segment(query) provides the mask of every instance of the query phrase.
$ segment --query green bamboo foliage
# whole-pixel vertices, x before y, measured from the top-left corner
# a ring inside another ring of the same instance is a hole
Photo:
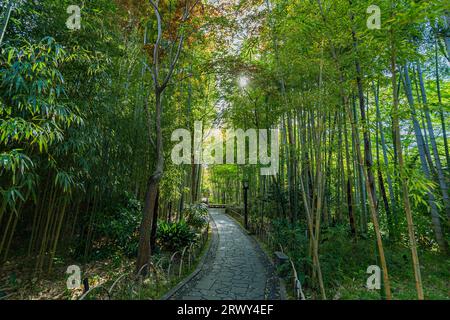
[[[423,286],[418,252],[423,244],[424,220],[431,235],[429,250],[439,249],[444,256],[448,245],[448,228],[444,227],[447,214],[448,180],[444,163],[448,163],[445,112],[442,91],[448,69],[443,64],[447,54],[442,36],[445,32],[442,2],[428,3],[382,1],[377,5],[381,8],[383,25],[380,30],[368,30],[366,10],[371,3],[363,1],[318,1],[265,1],[264,26],[259,38],[243,46],[239,58],[252,79],[244,95],[235,82],[227,98],[231,106],[225,121],[231,127],[281,128],[280,167],[277,177],[262,177],[252,170],[251,224],[256,231],[278,229],[281,220],[293,230],[306,230],[306,241],[296,243],[300,247],[286,249],[293,255],[298,255],[303,244],[307,249],[306,283],[314,288],[314,297],[327,298],[327,274],[321,273],[321,239],[338,226],[345,226],[349,236],[348,241],[374,240],[376,260],[383,270],[383,298],[392,298],[388,256],[391,247],[402,243],[410,247],[418,299],[423,299],[427,292]],[[214,202],[242,203],[242,187],[230,185],[229,181],[243,179],[246,166],[224,168],[214,167],[207,170]],[[243,66],[232,69],[232,76],[239,77]],[[263,97],[257,105],[253,103],[255,96]],[[412,16],[416,17],[404,28],[406,20]],[[265,119],[265,123],[257,123],[254,119]],[[251,54],[260,49],[257,58]],[[417,61],[414,65],[406,61]]]
[[[116,241],[110,232],[120,233],[122,254],[137,260],[137,270],[153,259],[150,254],[157,251],[156,234],[158,222],[183,222],[186,208],[208,196],[210,202],[229,204],[238,212],[243,206],[242,180],[249,180],[250,228],[272,250],[285,250],[302,276],[309,298],[333,299],[338,281],[331,276],[347,266],[329,267],[330,257],[349,247],[367,250],[368,260],[382,268],[383,286],[379,298],[396,298],[398,281],[392,256],[397,248],[407,248],[418,299],[427,298],[422,253],[448,254],[449,223],[448,78],[448,12],[445,1],[380,0],[381,29],[369,29],[367,23],[369,1],[329,0],[302,1],[292,0],[239,1],[239,6],[225,5],[219,8],[209,2],[181,1],[84,1],[81,30],[66,29],[68,0],[1,2],[0,36],[0,264],[27,256],[37,274],[55,271],[60,259],[87,261],[103,258],[104,248]],[[204,128],[280,129],[279,171],[273,176],[260,176],[260,165],[203,166],[194,162],[178,166],[171,163],[171,132],[182,127],[193,131],[195,121],[202,121]],[[249,78],[245,85],[238,85],[242,76]],[[246,39],[235,39],[234,34],[244,34]]]

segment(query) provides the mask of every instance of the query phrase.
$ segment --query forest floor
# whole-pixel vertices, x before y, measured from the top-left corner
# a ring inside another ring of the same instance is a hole
[[[72,265],[80,266],[83,279],[88,277],[90,289],[101,285],[109,289],[114,282],[122,276],[132,274],[135,269],[135,258],[131,258],[120,255],[115,255],[109,258],[99,259],[88,262],[70,261],[60,257],[55,263],[51,272],[37,274],[34,270],[33,258],[25,258],[22,254],[5,261],[0,270],[0,300],[78,300],[83,294],[83,286],[76,289],[67,289],[68,274],[66,274],[67,266]],[[178,275],[179,267],[176,263],[172,268],[171,277],[167,277],[166,270],[157,269],[158,281],[147,278],[137,291],[135,286],[132,290],[136,291],[132,296],[124,295],[118,290],[110,299],[159,299],[182,280],[194,271],[208,247],[210,239],[203,246],[190,267],[185,264],[182,273]],[[166,253],[165,261],[173,254]],[[161,253],[155,260],[164,259]],[[106,298],[95,295],[96,299]],[[128,279],[124,279],[121,283],[126,283]]]
[[[356,241],[347,241],[348,235],[336,230],[331,231],[327,233],[327,238],[322,245],[320,252],[321,265],[323,271],[327,298],[334,300],[378,300],[383,298],[378,290],[367,290],[366,281],[370,275],[366,273],[366,267],[374,263],[374,239],[369,238],[365,239],[361,238]],[[413,300],[417,299],[414,277],[411,266],[411,252],[409,248],[398,243],[385,242],[386,256],[388,263],[393,299],[398,300]],[[419,255],[421,266],[421,272],[424,289],[425,299],[430,300],[450,300],[450,257],[446,257],[438,252],[427,250],[420,250]],[[307,300],[313,300],[320,299],[315,290],[304,285],[305,274],[300,274],[304,292]],[[271,247],[258,237],[254,236],[267,256],[272,256],[275,251],[279,250],[279,246]],[[285,279],[288,299],[294,299],[294,292],[290,286],[292,278]],[[232,211],[230,215],[243,228],[244,222],[243,217]],[[298,257],[287,252],[292,259],[305,259],[305,257]],[[295,251],[297,252],[301,244],[297,244]]]
[[[55,265],[51,272],[43,274],[35,274],[31,259],[29,263],[22,257],[16,259],[11,259],[4,264],[0,274],[0,299],[39,300],[74,300],[79,298],[83,292],[82,288],[69,290],[66,283],[68,275],[66,275],[67,263]],[[130,259],[117,259],[112,258],[84,263],[72,263],[80,266],[83,276],[89,278],[89,284],[91,288],[108,282],[113,281],[121,275],[133,268],[133,261]]]
[[[366,273],[366,269],[373,260],[373,253],[363,249],[363,246],[370,247],[375,242],[371,239],[365,239],[344,249],[346,258],[337,259],[333,256],[337,252],[328,248],[322,250],[323,262],[323,268],[327,271],[328,285],[330,298],[337,300],[353,300],[357,299],[368,300],[377,300],[381,298],[380,291],[367,289],[365,285],[367,278],[371,275]],[[414,275],[412,271],[411,252],[409,248],[398,244],[388,244],[385,251],[388,265],[393,300],[413,300],[417,299]],[[419,255],[423,288],[426,300],[450,300],[450,259],[437,252],[420,250]]]
[[[273,249],[260,242],[261,246],[257,245],[252,237],[245,234],[239,217],[230,217],[221,210],[214,210],[212,215],[218,230],[218,237],[214,241],[214,233],[210,236],[212,256],[206,258],[205,264],[197,276],[172,297],[176,299],[258,299],[277,298],[278,287],[274,289],[273,273],[267,261],[267,256],[273,254]],[[33,272],[34,264],[32,259],[18,256],[5,261],[0,272],[0,299],[77,299],[83,294],[82,289],[68,290],[66,284],[67,277],[66,272],[67,266],[73,264],[80,265],[84,277],[88,277],[91,288],[100,285],[109,285],[122,275],[134,269],[134,259],[119,256],[85,263],[80,263],[58,259],[50,273],[38,275]],[[338,234],[327,234],[328,240],[322,244],[320,255],[328,299],[341,300],[380,299],[380,292],[366,289],[365,284],[367,278],[366,267],[373,264],[374,248],[372,239],[360,239],[355,242],[344,241],[347,236]],[[450,259],[436,252],[424,251],[420,250],[419,254],[424,290],[426,299],[450,299]],[[416,299],[414,276],[410,267],[411,263],[409,247],[386,243],[386,253],[393,296],[394,299]],[[183,272],[181,277],[161,281],[158,287],[153,286],[141,294],[142,299],[159,299],[179,282],[196,268],[195,262],[190,269]],[[311,288],[304,287],[306,299],[318,299]],[[210,246],[206,243],[203,250]],[[203,256],[204,251],[198,255]]]

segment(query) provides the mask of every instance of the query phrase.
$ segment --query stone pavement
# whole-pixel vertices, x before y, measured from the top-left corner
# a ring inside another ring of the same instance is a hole
[[[225,214],[223,209],[210,209],[210,214],[212,218],[213,237],[210,249],[200,272],[175,293],[171,298],[175,300],[254,300],[279,299],[279,282],[274,273],[273,268],[266,256],[254,239],[247,235],[243,229],[231,218]]]

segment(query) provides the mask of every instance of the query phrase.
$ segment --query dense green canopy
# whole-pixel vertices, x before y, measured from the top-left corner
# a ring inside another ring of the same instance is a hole
[[[140,271],[163,247],[175,247],[155,240],[161,231],[179,228],[190,232],[185,225],[194,204],[208,197],[210,202],[227,204],[239,211],[243,205],[242,180],[249,181],[250,226],[270,252],[282,248],[291,257],[309,298],[380,298],[380,294],[362,289],[351,280],[365,274],[368,265],[379,265],[383,275],[382,298],[448,298],[450,211],[450,174],[448,138],[450,103],[450,8],[447,1],[391,0],[368,1],[336,0],[159,0],[87,0],[80,8],[80,28],[70,29],[66,22],[74,17],[68,0],[0,0],[0,264],[25,265],[42,276],[69,261],[95,261],[117,256],[138,261],[133,267]],[[171,161],[174,130],[182,128],[192,131],[199,120],[205,129],[279,129],[280,163],[277,175],[261,176],[261,164],[202,165],[193,161],[179,166]]]

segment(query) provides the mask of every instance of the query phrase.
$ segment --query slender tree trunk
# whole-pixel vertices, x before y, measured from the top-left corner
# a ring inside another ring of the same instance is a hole
[[[156,201],[154,208],[152,228],[151,229],[150,248],[150,253],[154,252],[156,246],[157,232],[158,225],[159,205],[159,200],[160,194],[159,190],[157,190]],[[169,208],[169,218],[171,214],[171,208]]]
[[[364,151],[364,159],[366,167],[369,186],[368,190],[372,195],[372,197],[375,202],[375,208],[379,207],[378,206],[377,201],[375,184],[375,180],[373,172],[373,160],[371,150],[371,144],[369,134],[368,122],[367,122],[365,101],[364,94],[362,79],[362,73],[360,63],[358,57],[355,58],[356,76],[357,86],[362,125],[363,129]],[[356,32],[352,29],[353,48],[354,46],[355,53],[357,53],[357,43]]]
[[[363,233],[367,233],[368,225],[367,227],[368,222],[367,203],[367,198],[366,185],[364,181],[364,166],[363,162],[360,162],[356,156],[356,139],[359,139],[360,135],[358,127],[357,111],[355,98],[354,95],[352,100],[353,108],[353,120],[355,124],[355,130],[352,130],[353,149],[356,163],[358,168],[358,179],[360,194],[361,218],[361,225]]]
[[[394,138],[399,166],[400,172],[400,177],[407,221],[409,239],[414,270],[416,287],[418,299],[422,300],[424,297],[421,276],[420,264],[417,252],[417,247],[413,220],[409,198],[409,193],[402,150],[401,141],[399,119],[399,112],[398,108],[399,104],[399,98],[397,82],[397,64],[396,66],[397,54],[394,31],[391,27],[390,31],[391,53],[391,77],[393,92],[393,124]],[[391,19],[395,14],[395,4],[393,0],[391,3]]]
[[[150,244],[154,214],[157,201],[157,197],[159,184],[163,174],[164,163],[163,144],[163,140],[161,126],[161,115],[162,111],[161,96],[160,90],[157,87],[155,91],[156,107],[156,113],[155,117],[156,129],[156,154],[157,160],[155,169],[148,182],[143,213],[143,219],[141,223],[137,263],[136,264],[136,270],[139,271],[144,266],[149,264],[151,255],[151,248]]]
[[[180,35],[176,52],[170,63],[167,73],[160,84],[160,58],[159,56],[160,44],[163,35],[162,28],[163,23],[161,17],[158,6],[160,3],[149,0],[150,4],[153,8],[156,16],[158,33],[153,52],[153,63],[152,68],[148,67],[152,75],[154,87],[155,101],[156,156],[156,162],[155,169],[148,181],[142,220],[140,228],[140,235],[136,268],[137,273],[147,264],[147,270],[150,262],[151,252],[151,248],[150,244],[153,222],[153,218],[157,201],[158,191],[164,170],[164,155],[162,129],[161,125],[162,111],[162,95],[173,75],[174,70],[180,56],[184,41],[184,34]],[[182,19],[183,24],[189,17],[189,7],[187,1],[185,9]],[[190,8],[191,11],[195,5]]]
[[[381,123],[379,106],[378,97],[378,93],[375,89],[374,95],[376,104],[377,112],[377,118],[376,141],[376,147],[377,167],[377,171],[378,179],[379,183],[380,193],[382,197],[387,218],[389,233],[389,238],[395,237],[395,234],[393,228],[392,214],[390,210],[385,188],[383,176],[381,168],[379,140],[379,135],[382,134],[382,128]]]
[[[9,0],[8,5],[6,9],[6,14],[5,19],[3,23],[2,28],[0,32],[0,46],[2,45],[5,33],[6,33],[7,28],[10,18],[13,6],[13,0]]]
[[[442,131],[444,142],[445,151],[447,168],[450,173],[450,158],[449,151],[447,134],[446,129],[446,125],[444,113],[443,109],[441,89],[440,88],[440,78],[438,58],[438,39],[436,34],[435,37],[435,63],[436,81],[436,85],[438,97],[439,105],[439,111],[442,129]]]
[[[409,104],[411,112],[411,116],[415,133],[419,154],[422,170],[426,178],[430,180],[432,178],[430,170],[427,163],[427,156],[421,129],[416,116],[416,112],[414,104],[414,99],[412,94],[411,83],[408,70],[408,66],[405,64],[404,77],[404,81],[405,89]],[[432,191],[428,190],[427,192],[428,198],[428,202],[430,207],[433,225],[435,233],[436,239],[442,251],[445,252],[447,251],[447,246],[445,241],[435,197]]]
[[[386,295],[386,299],[391,300],[391,291],[386,259],[385,258],[383,243],[379,225],[375,199],[373,197],[373,192],[368,192],[369,205],[372,221],[375,233],[378,252],[380,262],[383,273],[384,285]],[[363,158],[361,152],[361,144],[359,136],[360,135],[354,134],[355,138],[355,146],[358,163],[363,163]],[[367,170],[362,170],[365,183],[367,189],[370,190],[370,187],[368,175],[368,168],[364,168]],[[356,130],[355,125],[352,121],[352,131],[355,132]],[[348,108],[350,118],[352,117],[350,108]]]
[[[422,71],[420,65],[418,65],[418,73],[420,85],[422,100],[429,134],[430,140],[435,162],[439,184],[442,194],[445,208],[448,219],[450,219],[450,201],[448,192],[448,188],[446,183],[438,150],[437,146],[429,109],[423,78]]]
[[[381,118],[381,114],[379,104],[379,95],[378,84],[376,88],[374,84],[374,93],[377,112],[378,129],[380,134],[381,144],[383,156],[384,165],[387,177],[391,206],[395,228],[397,228],[398,222],[397,209],[397,205],[391,175],[389,169],[389,162],[388,158],[386,141],[383,129]]]
[[[349,223],[351,228],[351,232],[354,237],[356,237],[356,224],[354,212],[354,201],[352,195],[353,189],[352,184],[352,180],[353,180],[351,167],[350,165],[352,161],[350,157],[347,128],[346,125],[347,125],[346,116],[343,120],[344,122],[344,136],[345,144],[346,160],[347,182],[347,202],[349,219]]]

